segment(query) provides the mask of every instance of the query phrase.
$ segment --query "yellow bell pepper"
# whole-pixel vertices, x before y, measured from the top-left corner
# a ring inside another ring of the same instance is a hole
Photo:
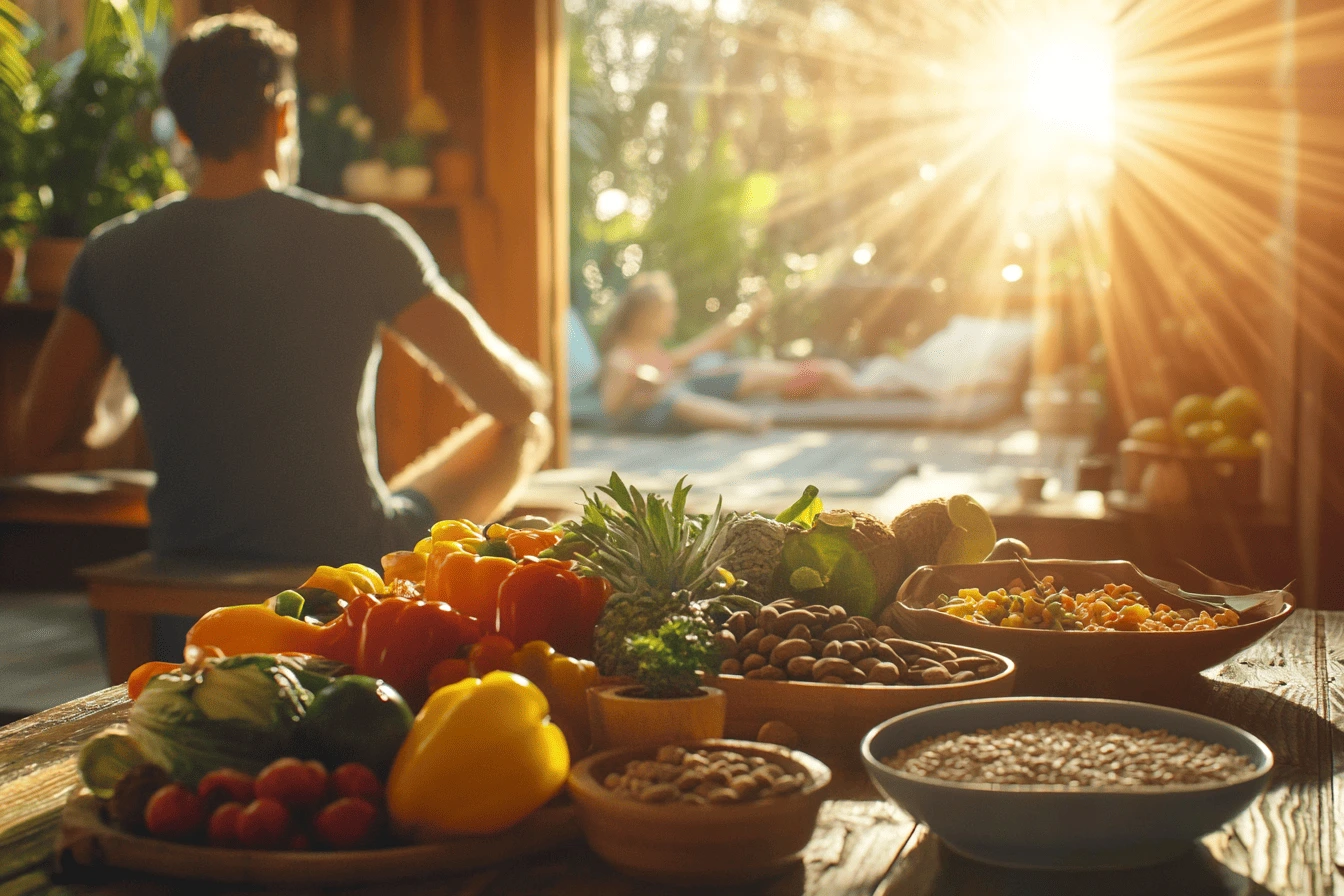
[[[466,520],[444,520],[436,523],[430,529],[430,542],[450,541],[454,542],[469,538],[480,539],[484,537],[481,528],[473,522]]]
[[[585,755],[591,745],[587,689],[598,684],[600,676],[596,664],[591,661],[574,658],[558,652],[544,641],[531,641],[518,648],[512,656],[509,669],[525,677],[539,687],[548,698],[552,719],[565,734],[572,755]]]
[[[562,731],[548,720],[548,701],[537,687],[518,675],[496,670],[481,679],[469,678],[436,691],[420,711],[396,758],[386,786],[387,811],[397,833],[422,842],[464,835],[486,835],[506,830],[549,801],[562,788],[568,774],[570,757]]]
[[[322,655],[329,635],[324,627],[311,624],[297,618],[278,615],[273,608],[264,604],[256,604],[217,608],[205,614],[189,631],[186,638],[186,646],[215,647],[227,656],[249,653],[273,654],[290,652]]]
[[[366,566],[356,563],[350,563],[337,568],[326,566],[320,566],[301,587],[306,588],[319,588],[332,592],[341,600],[352,601],[359,593],[378,594],[386,593],[386,586],[381,576],[375,571]]]

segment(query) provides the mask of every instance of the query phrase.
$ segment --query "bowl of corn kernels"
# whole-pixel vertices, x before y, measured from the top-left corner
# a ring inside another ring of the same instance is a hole
[[[929,827],[951,850],[989,864],[1060,869],[1135,867],[1170,860],[1241,813],[1267,788],[1274,755],[1261,740],[1235,726],[1194,713],[1128,701],[1068,698],[992,698],[937,705],[903,714],[871,730],[860,748],[870,778],[879,791]]]
[[[1129,698],[1152,697],[1177,688],[1262,639],[1286,620],[1292,611],[1291,596],[1283,591],[1259,592],[1215,582],[1222,594],[1197,594],[1148,576],[1124,561],[1014,560],[920,568],[905,581],[894,603],[884,610],[879,620],[907,638],[941,641],[994,652],[1011,658],[1017,665],[1015,694]]]

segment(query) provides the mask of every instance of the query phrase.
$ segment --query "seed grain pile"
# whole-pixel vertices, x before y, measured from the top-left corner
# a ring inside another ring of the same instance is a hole
[[[920,741],[883,760],[886,765],[902,772],[956,782],[1004,785],[1049,785],[1073,787],[1155,787],[1223,782],[1252,773],[1255,768],[1248,757],[1227,747],[1172,734],[1164,730],[1144,730],[1120,725],[1077,722],[1027,722],[971,733],[954,732]]]
[[[669,745],[660,748],[654,760],[633,760],[627,764],[623,773],[611,772],[604,778],[604,786],[618,796],[647,803],[663,803],[678,802],[701,805],[728,805],[787,795],[801,789],[809,781],[806,773],[789,774],[782,767],[759,756],[748,756],[732,751],[687,750],[681,746]]]

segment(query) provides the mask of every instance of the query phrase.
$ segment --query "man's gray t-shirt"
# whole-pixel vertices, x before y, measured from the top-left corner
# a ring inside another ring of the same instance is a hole
[[[371,466],[372,372],[377,361],[377,329],[442,280],[427,247],[401,219],[376,206],[356,206],[297,190],[261,190],[231,199],[171,198],[151,209],[110,222],[89,241],[71,270],[63,302],[92,320],[109,350],[121,358],[137,396],[158,480],[149,500],[151,548],[160,553],[370,563],[386,550],[409,549],[406,500],[388,494]]]

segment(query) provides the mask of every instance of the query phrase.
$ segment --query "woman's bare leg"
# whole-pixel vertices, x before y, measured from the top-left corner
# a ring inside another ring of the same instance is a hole
[[[745,398],[763,395],[779,397],[798,374],[804,362],[789,361],[745,359],[726,366],[724,370],[731,370],[742,374],[735,397]],[[817,388],[813,391],[813,397],[858,397],[871,394],[869,390],[862,389],[854,383],[852,371],[844,362],[830,359],[813,359],[807,362],[818,378]]]
[[[677,420],[700,429],[713,429],[749,432],[760,432],[769,428],[772,422],[768,414],[750,412],[731,402],[711,397],[687,393],[679,395],[673,401],[673,415]]]
[[[538,412],[522,423],[506,427],[485,414],[472,419],[394,476],[388,484],[393,491],[411,487],[425,495],[442,518],[461,518],[483,521],[496,519],[511,508],[526,479],[539,468],[549,454],[554,441],[553,429],[544,415]]]

